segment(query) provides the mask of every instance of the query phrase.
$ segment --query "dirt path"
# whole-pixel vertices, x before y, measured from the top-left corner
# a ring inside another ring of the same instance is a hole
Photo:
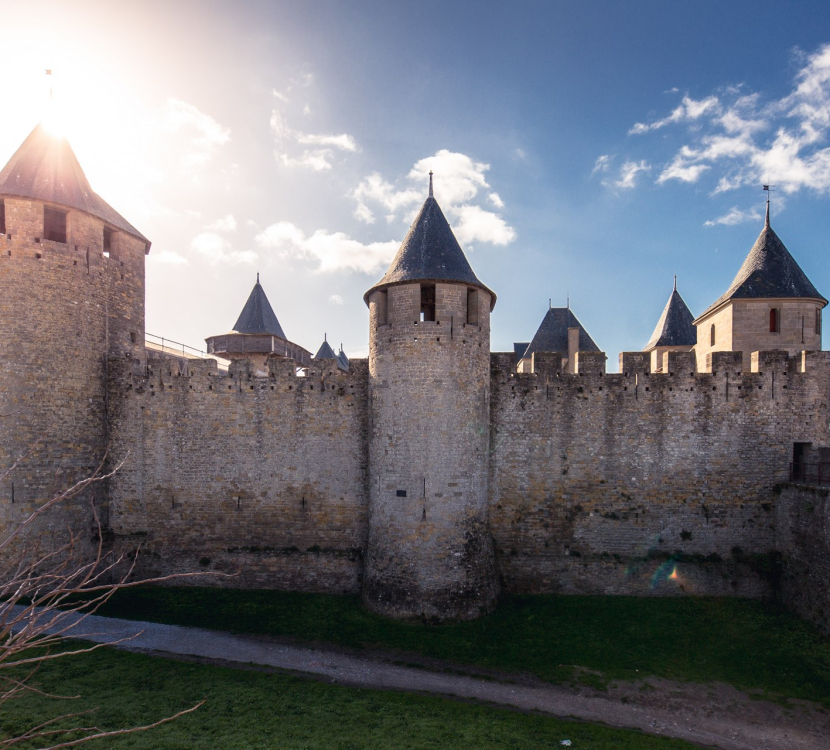
[[[427,668],[400,665],[392,654],[374,653],[368,656],[334,649],[303,647],[263,637],[239,635],[186,627],[91,616],[78,626],[72,637],[104,643],[131,637],[115,647],[128,650],[196,659],[230,666],[247,667],[251,665],[312,675],[340,684],[366,688],[436,694],[562,717],[569,717],[678,738],[725,750],[828,750],[830,746],[830,713],[814,705],[795,701],[790,708],[755,699],[725,684],[700,685],[650,678],[638,683],[617,683],[606,692],[550,684],[532,677],[479,672],[463,667],[419,659]]]

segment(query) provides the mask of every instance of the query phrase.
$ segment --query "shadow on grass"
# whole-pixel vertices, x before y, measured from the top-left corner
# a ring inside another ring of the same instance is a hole
[[[120,591],[100,613],[111,616],[294,639],[309,643],[328,643],[352,649],[383,649],[504,672],[525,672],[559,684],[581,678],[576,666],[602,674],[591,678],[600,688],[606,680],[632,680],[652,675],[676,680],[699,682],[722,681],[744,690],[761,690],[767,697],[809,699],[830,708],[830,642],[811,626],[775,604],[736,598],[657,598],[541,595],[503,597],[496,612],[472,622],[432,624],[386,620],[365,610],[357,597],[271,591],[184,587],[148,587]]]

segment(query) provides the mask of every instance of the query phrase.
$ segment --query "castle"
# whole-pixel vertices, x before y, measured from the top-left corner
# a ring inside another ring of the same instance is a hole
[[[0,173],[0,454],[0,524],[11,529],[49,496],[106,464],[117,472],[93,490],[108,546],[129,554],[139,547],[139,575],[197,570],[239,572],[220,585],[361,594],[367,607],[393,617],[472,618],[493,608],[499,592],[766,595],[774,593],[825,629],[830,628],[830,505],[825,488],[803,480],[829,457],[830,353],[820,351],[821,310],[825,303],[767,222],[729,291],[694,321],[675,288],[646,351],[621,353],[619,374],[606,373],[605,358],[569,310],[551,309],[533,341],[505,353],[490,352],[490,321],[497,295],[476,277],[431,191],[387,272],[364,296],[370,312],[369,358],[350,360],[324,342],[316,356],[287,338],[258,280],[233,330],[207,339],[209,350],[231,362],[170,356],[144,345],[144,262],[151,243],[93,191],[68,144],[37,126]],[[88,498],[79,497],[43,517],[29,545],[49,550],[73,530],[81,541],[93,538]]]

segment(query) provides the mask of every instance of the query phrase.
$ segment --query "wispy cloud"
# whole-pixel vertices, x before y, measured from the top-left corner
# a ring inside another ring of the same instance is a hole
[[[830,192],[830,47],[827,43],[811,54],[800,53],[801,66],[794,79],[792,91],[778,100],[766,100],[757,92],[747,92],[743,86],[726,87],[699,100],[684,95],[680,104],[665,117],[648,122],[638,122],[629,130],[630,134],[643,135],[672,126],[685,128],[689,139],[661,165],[657,164],[657,184],[675,181],[693,184],[712,179],[712,195],[763,182],[774,182],[786,194],[806,189],[821,193]],[[621,177],[613,186],[623,187],[625,179]]]
[[[230,140],[230,129],[223,126],[212,117],[200,111],[196,106],[177,99],[171,98],[166,103],[162,113],[162,124],[165,129],[171,132],[181,132],[190,136],[190,149],[181,157],[184,162],[196,165],[206,163],[218,147],[223,145]]]
[[[332,294],[329,298],[329,302],[334,305],[341,306],[345,304],[345,300],[341,295],[337,294]]]
[[[592,170],[591,175],[598,173],[603,173],[608,171],[610,167],[610,162],[613,157],[608,154],[603,154],[598,157]]]
[[[227,264],[234,265],[245,263],[255,263],[258,259],[258,254],[252,250],[235,251],[231,243],[220,235],[213,232],[202,232],[194,237],[191,241],[191,248],[211,265]]]
[[[317,134],[303,132],[289,127],[281,113],[274,109],[270,119],[270,126],[275,136],[276,144],[275,154],[278,160],[286,166],[301,166],[317,171],[326,171],[332,168],[336,151],[354,152],[359,149],[355,140],[350,134]],[[303,149],[298,155],[293,148],[298,145],[312,147]]]
[[[651,171],[651,167],[645,159],[638,162],[627,161],[621,166],[620,170],[619,177],[613,184],[617,188],[629,189],[635,187],[638,174]]]
[[[748,222],[757,222],[762,218],[760,212],[756,209],[743,210],[733,206],[726,214],[713,220],[707,220],[703,225],[708,226],[725,225],[730,226]]]
[[[405,177],[392,182],[377,173],[370,174],[360,182],[351,195],[356,200],[355,216],[364,223],[375,224],[377,209],[382,210],[387,222],[398,220],[412,221],[414,211],[425,199],[429,171],[434,171],[435,195],[449,219],[460,243],[482,242],[497,245],[507,245],[515,239],[516,232],[501,215],[480,205],[483,199],[498,210],[506,206],[499,194],[491,190],[486,175],[491,165],[476,160],[465,154],[443,149],[416,162]]]
[[[187,264],[188,260],[184,257],[170,250],[163,250],[161,251],[153,251],[147,258],[147,262],[152,264],[167,265],[180,265]]]
[[[282,221],[269,226],[254,239],[261,248],[274,250],[285,256],[310,260],[316,263],[319,271],[324,272],[330,271],[349,270],[370,274],[379,272],[389,264],[398,248],[399,241],[364,243],[354,239],[341,232],[330,233],[320,229],[308,236],[292,222]]]
[[[212,232],[223,232],[227,233],[236,231],[237,223],[235,218],[232,214],[228,214],[225,216],[219,218],[205,226],[205,230]]]

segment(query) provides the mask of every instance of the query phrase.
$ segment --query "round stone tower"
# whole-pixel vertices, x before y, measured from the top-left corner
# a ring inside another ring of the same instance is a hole
[[[68,142],[37,125],[0,173],[0,529],[8,531],[50,497],[93,473],[106,454],[108,357],[142,358],[144,350],[144,259],[150,243],[92,190]],[[42,515],[36,535],[44,550],[67,542],[70,528],[84,544],[92,541],[88,494]],[[89,490],[100,498],[99,513],[107,513],[101,484]]]
[[[429,194],[384,278],[363,296],[370,309],[369,533],[362,594],[367,607],[386,616],[438,619],[473,619],[494,606],[498,591],[493,545],[488,518],[488,479],[490,344],[489,318],[496,296],[477,279],[433,195],[431,177]]]

